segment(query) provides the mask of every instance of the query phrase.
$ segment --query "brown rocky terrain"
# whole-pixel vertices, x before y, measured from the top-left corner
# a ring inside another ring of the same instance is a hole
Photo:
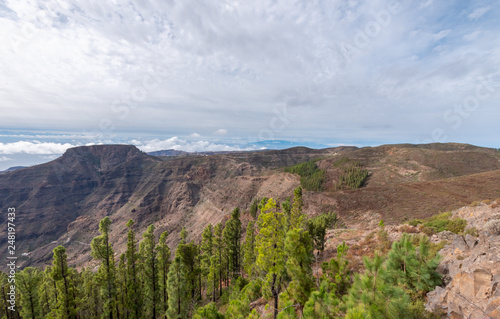
[[[471,319],[500,318],[500,200],[489,204],[483,204],[473,207],[466,207],[453,211],[453,215],[467,220],[468,224],[467,228],[475,228],[479,232],[477,237],[468,234],[464,236],[451,233],[435,235],[436,240],[446,239],[450,242],[439,253],[444,257],[438,270],[444,274],[444,287],[438,287],[428,294],[427,309],[434,311],[440,311],[445,314],[447,318],[458,319],[466,318]]]
[[[345,225],[364,225],[382,218],[389,224],[401,222],[406,219],[426,217],[441,211],[455,209],[477,200],[500,197],[500,151],[460,144],[430,144],[426,145],[391,145],[364,148],[342,147],[319,150],[296,148],[285,150],[217,154],[211,155],[149,156],[133,146],[119,145],[101,145],[70,149],[60,158],[45,164],[18,170],[0,175],[0,208],[4,213],[9,206],[17,209],[16,229],[18,254],[30,253],[20,259],[23,265],[43,265],[50,261],[52,249],[61,244],[66,245],[71,264],[78,266],[88,264],[91,239],[98,234],[98,221],[108,215],[113,221],[111,237],[117,254],[123,251],[126,238],[126,221],[130,218],[135,219],[138,235],[142,234],[148,225],[154,223],[158,233],[169,230],[169,245],[176,246],[181,228],[185,226],[190,234],[190,239],[198,240],[202,230],[208,223],[222,222],[237,205],[247,212],[252,200],[266,196],[281,199],[293,195],[293,189],[301,184],[299,176],[284,172],[283,167],[315,159],[318,166],[326,171],[325,192],[304,192],[305,212],[311,216],[326,211],[336,211]],[[340,172],[332,163],[345,156],[357,161],[371,173],[364,188],[354,190],[335,190],[333,186]],[[6,251],[6,232],[3,228],[0,233],[0,251]],[[5,224],[5,214],[1,214],[0,222]],[[250,216],[243,214],[244,225]]]

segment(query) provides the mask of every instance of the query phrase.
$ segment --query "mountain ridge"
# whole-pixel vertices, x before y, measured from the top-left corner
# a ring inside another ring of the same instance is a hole
[[[0,176],[0,206],[3,211],[13,206],[18,210],[18,242],[20,252],[31,252],[30,257],[22,260],[26,265],[46,265],[56,244],[64,244],[68,249],[69,259],[75,266],[89,263],[90,241],[97,233],[98,220],[109,215],[113,220],[112,240],[118,252],[123,251],[125,224],[129,218],[135,219],[139,235],[151,223],[155,224],[158,233],[169,230],[169,245],[176,246],[181,227],[185,225],[193,238],[199,238],[202,229],[209,223],[224,221],[231,210],[238,205],[245,212],[253,199],[267,196],[282,200],[291,195],[300,182],[299,176],[284,172],[282,168],[314,159],[326,173],[325,192],[304,192],[305,212],[314,215],[334,209],[346,223],[368,211],[387,215],[388,222],[401,220],[408,216],[424,216],[442,209],[456,208],[474,200],[500,193],[496,182],[500,177],[500,156],[496,150],[458,144],[454,145],[395,146],[391,145],[362,148],[344,146],[319,150],[300,147],[289,149],[217,154],[206,156],[192,155],[168,158],[151,156],[130,145],[95,145],[70,149],[61,157],[48,163],[7,173]],[[345,156],[359,162],[371,172],[366,186],[357,190],[334,190],[332,186],[339,173],[332,163]],[[0,232],[0,246],[5,252],[6,232]],[[440,170],[441,165],[452,167],[454,171]],[[468,190],[471,185],[478,186],[477,191]],[[423,195],[428,188],[431,196]],[[468,167],[470,160],[475,165]],[[0,221],[5,222],[3,214]]]

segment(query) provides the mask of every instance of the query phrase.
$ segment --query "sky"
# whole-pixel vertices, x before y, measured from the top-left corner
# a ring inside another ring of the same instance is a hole
[[[244,150],[301,145],[313,147],[329,147],[341,145],[369,146],[393,143],[459,142],[498,148],[500,108],[500,1],[353,1],[278,0],[274,1],[184,0],[121,1],[0,0],[0,170],[17,165],[31,165],[57,158],[69,147],[96,144],[133,144],[145,151],[176,149],[189,151]]]

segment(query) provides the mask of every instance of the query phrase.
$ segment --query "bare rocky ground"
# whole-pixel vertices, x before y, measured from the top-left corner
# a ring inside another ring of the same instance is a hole
[[[476,227],[479,237],[468,235],[463,236],[448,233],[435,235],[434,240],[446,239],[451,241],[439,253],[444,257],[438,269],[444,276],[444,287],[438,287],[428,294],[427,309],[443,312],[447,318],[457,319],[462,318],[473,319],[500,318],[500,200],[489,204],[483,203],[474,207],[466,207],[453,211],[453,216],[465,219],[468,223],[467,228]]]

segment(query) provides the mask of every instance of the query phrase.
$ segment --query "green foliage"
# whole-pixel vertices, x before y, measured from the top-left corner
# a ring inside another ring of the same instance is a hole
[[[445,247],[448,243],[448,241],[444,240],[440,242],[435,244],[436,243],[430,243],[430,257],[433,258],[437,255],[439,251]]]
[[[381,228],[377,231],[377,235],[379,242],[377,249],[378,249],[380,253],[384,254],[391,248],[391,244],[392,244],[389,238],[388,232],[383,228]]]
[[[307,162],[301,163],[294,166],[285,168],[285,172],[297,174],[301,177],[300,182],[302,187],[307,190],[312,191],[320,191],[323,189],[323,185],[325,178],[325,174],[324,170],[319,169],[316,165],[316,160],[312,160]]]
[[[341,173],[339,179],[335,185],[335,189],[354,189],[361,188],[365,183],[369,176],[368,170],[361,168],[361,164],[357,162],[349,160],[348,158],[342,158],[334,163],[334,167],[337,167],[341,169]]]
[[[229,262],[228,266],[230,273],[231,271],[232,278],[236,278],[240,276],[241,258],[241,249],[240,245],[242,230],[242,225],[240,219],[240,212],[239,208],[235,208],[232,213],[230,220],[227,221],[223,231],[223,238],[228,256]]]
[[[254,220],[255,218],[256,220],[257,214],[259,201],[256,199],[254,199],[251,205],[250,210],[250,214]]]
[[[198,308],[196,312],[193,316],[192,319],[225,319],[224,315],[219,312],[215,303],[211,302],[203,307]]]
[[[134,221],[130,219],[126,225],[129,229],[127,237],[126,264],[126,291],[125,295],[126,300],[125,307],[125,311],[128,317],[132,319],[136,319],[140,318],[143,301],[139,275],[139,257],[137,251],[137,242],[135,237],[135,233],[133,229]]]
[[[43,278],[43,274],[37,269],[32,267],[27,267],[21,271],[16,274],[17,287],[21,295],[21,301],[20,299],[21,308],[20,313],[23,318],[41,318],[41,312],[39,298],[39,292],[38,288]]]
[[[151,224],[143,235],[143,240],[140,245],[140,253],[143,260],[143,266],[141,274],[143,285],[144,308],[145,316],[155,318],[157,314],[158,300],[158,262],[156,249],[156,241],[154,233],[155,227]]]
[[[336,213],[332,212],[324,213],[310,219],[307,224],[309,232],[314,240],[315,248],[319,251],[323,251],[325,244],[326,230],[334,227],[338,219]]]
[[[294,197],[293,204],[291,208],[289,213],[286,213],[288,205],[284,204],[285,210],[283,210],[286,215],[285,216],[287,220],[286,225],[286,230],[296,228],[301,228],[305,226],[306,216],[302,211],[303,205],[302,193],[302,189],[303,188],[299,187],[294,190]]]
[[[160,236],[159,242],[156,248],[158,259],[158,280],[160,296],[159,297],[158,313],[165,317],[167,309],[168,301],[168,276],[170,265],[170,256],[171,254],[170,249],[166,242],[168,236],[168,232],[164,231]]]
[[[385,226],[384,220],[380,220],[378,225],[380,228],[384,228]]]
[[[265,277],[263,289],[268,289],[274,300],[274,318],[277,318],[278,310],[279,296],[285,275],[285,252],[284,248],[285,232],[285,218],[282,212],[277,211],[275,199],[269,199],[267,203],[262,209],[261,213],[258,220],[258,233],[256,241],[256,248],[258,253],[256,261],[257,270]]]
[[[363,275],[359,276],[355,276],[354,282],[346,298],[345,306],[346,312],[346,318],[381,318],[394,319],[405,318],[410,304],[410,300],[403,290],[387,281],[389,276],[387,270],[383,267],[384,259],[377,253],[373,259],[364,258],[365,271]]]
[[[93,239],[91,243],[91,255],[96,259],[101,261],[101,266],[100,264],[97,277],[101,290],[101,295],[104,301],[103,306],[103,316],[110,318],[110,319],[119,317],[116,311],[117,296],[116,285],[116,274],[114,256],[114,252],[110,242],[109,241],[109,235],[111,223],[111,219],[108,217],[104,217],[99,224],[99,230],[101,234]]]
[[[459,218],[453,218],[455,219],[451,219],[446,227],[446,230],[450,231],[457,234],[461,234],[464,232],[465,228],[467,225],[467,221],[463,219]]]
[[[245,242],[243,248],[243,269],[247,275],[252,275],[253,271],[253,267],[256,259],[255,250],[255,221],[250,221],[247,226]]]
[[[200,245],[200,264],[203,284],[206,289],[209,286],[208,277],[210,270],[210,263],[211,265],[210,259],[213,254],[213,228],[210,223],[203,231],[202,236],[202,241]]]
[[[54,248],[53,265],[51,272],[52,278],[56,284],[56,288],[58,297],[57,302],[56,318],[77,318],[77,317],[74,286],[71,277],[71,271],[68,267],[66,250],[64,246],[59,246]]]
[[[167,319],[183,319],[187,318],[188,309],[187,298],[188,293],[186,282],[186,277],[183,264],[180,256],[176,256],[170,267],[168,275],[167,289],[169,298],[168,302]]]
[[[326,281],[322,281],[321,285],[317,291],[313,291],[305,305],[303,312],[305,318],[330,319],[339,312],[339,308],[341,301],[337,296],[335,288]]]
[[[476,227],[472,227],[465,229],[463,233],[465,234],[463,235],[467,235],[468,234],[472,236],[477,237],[479,236],[479,233]]]
[[[420,224],[423,224],[422,230],[428,235],[435,233],[441,232],[445,230],[450,231],[457,234],[462,234],[467,226],[467,221],[463,219],[459,218],[455,218],[451,219],[451,212],[447,212],[432,216],[424,220],[413,220],[408,223],[411,225],[416,226]]]
[[[313,259],[312,253],[313,249],[313,243],[308,231],[305,231],[300,228],[292,228],[287,233],[285,243],[285,253],[287,257],[286,268],[287,273],[291,280],[286,293],[290,299],[294,304],[297,303],[302,306],[305,304],[313,287],[312,265]]]
[[[436,270],[441,259],[439,255],[431,256],[431,246],[428,237],[424,236],[419,236],[419,244],[418,251],[413,244],[411,236],[405,233],[399,241],[393,243],[392,248],[388,255],[387,268],[391,273],[391,279],[394,284],[402,284],[412,291],[413,294],[419,294],[424,295],[435,287],[441,284],[441,276]]]
[[[420,219],[413,219],[409,221],[408,224],[415,227],[419,225],[424,223],[424,221]]]
[[[330,293],[334,293],[339,298],[346,294],[351,284],[351,273],[348,266],[349,264],[348,260],[346,259],[346,255],[349,247],[344,243],[337,245],[337,253],[335,258],[333,258],[328,262],[324,262],[321,267],[323,272],[322,279],[322,285],[327,285],[328,289],[327,289]]]
[[[100,295],[100,289],[97,278],[97,275],[93,272],[87,269],[83,269],[81,276],[83,281],[80,289],[82,298],[80,301],[79,313],[81,318],[97,319],[101,317],[102,309],[102,299]],[[43,289],[43,290],[45,294],[45,289]]]

